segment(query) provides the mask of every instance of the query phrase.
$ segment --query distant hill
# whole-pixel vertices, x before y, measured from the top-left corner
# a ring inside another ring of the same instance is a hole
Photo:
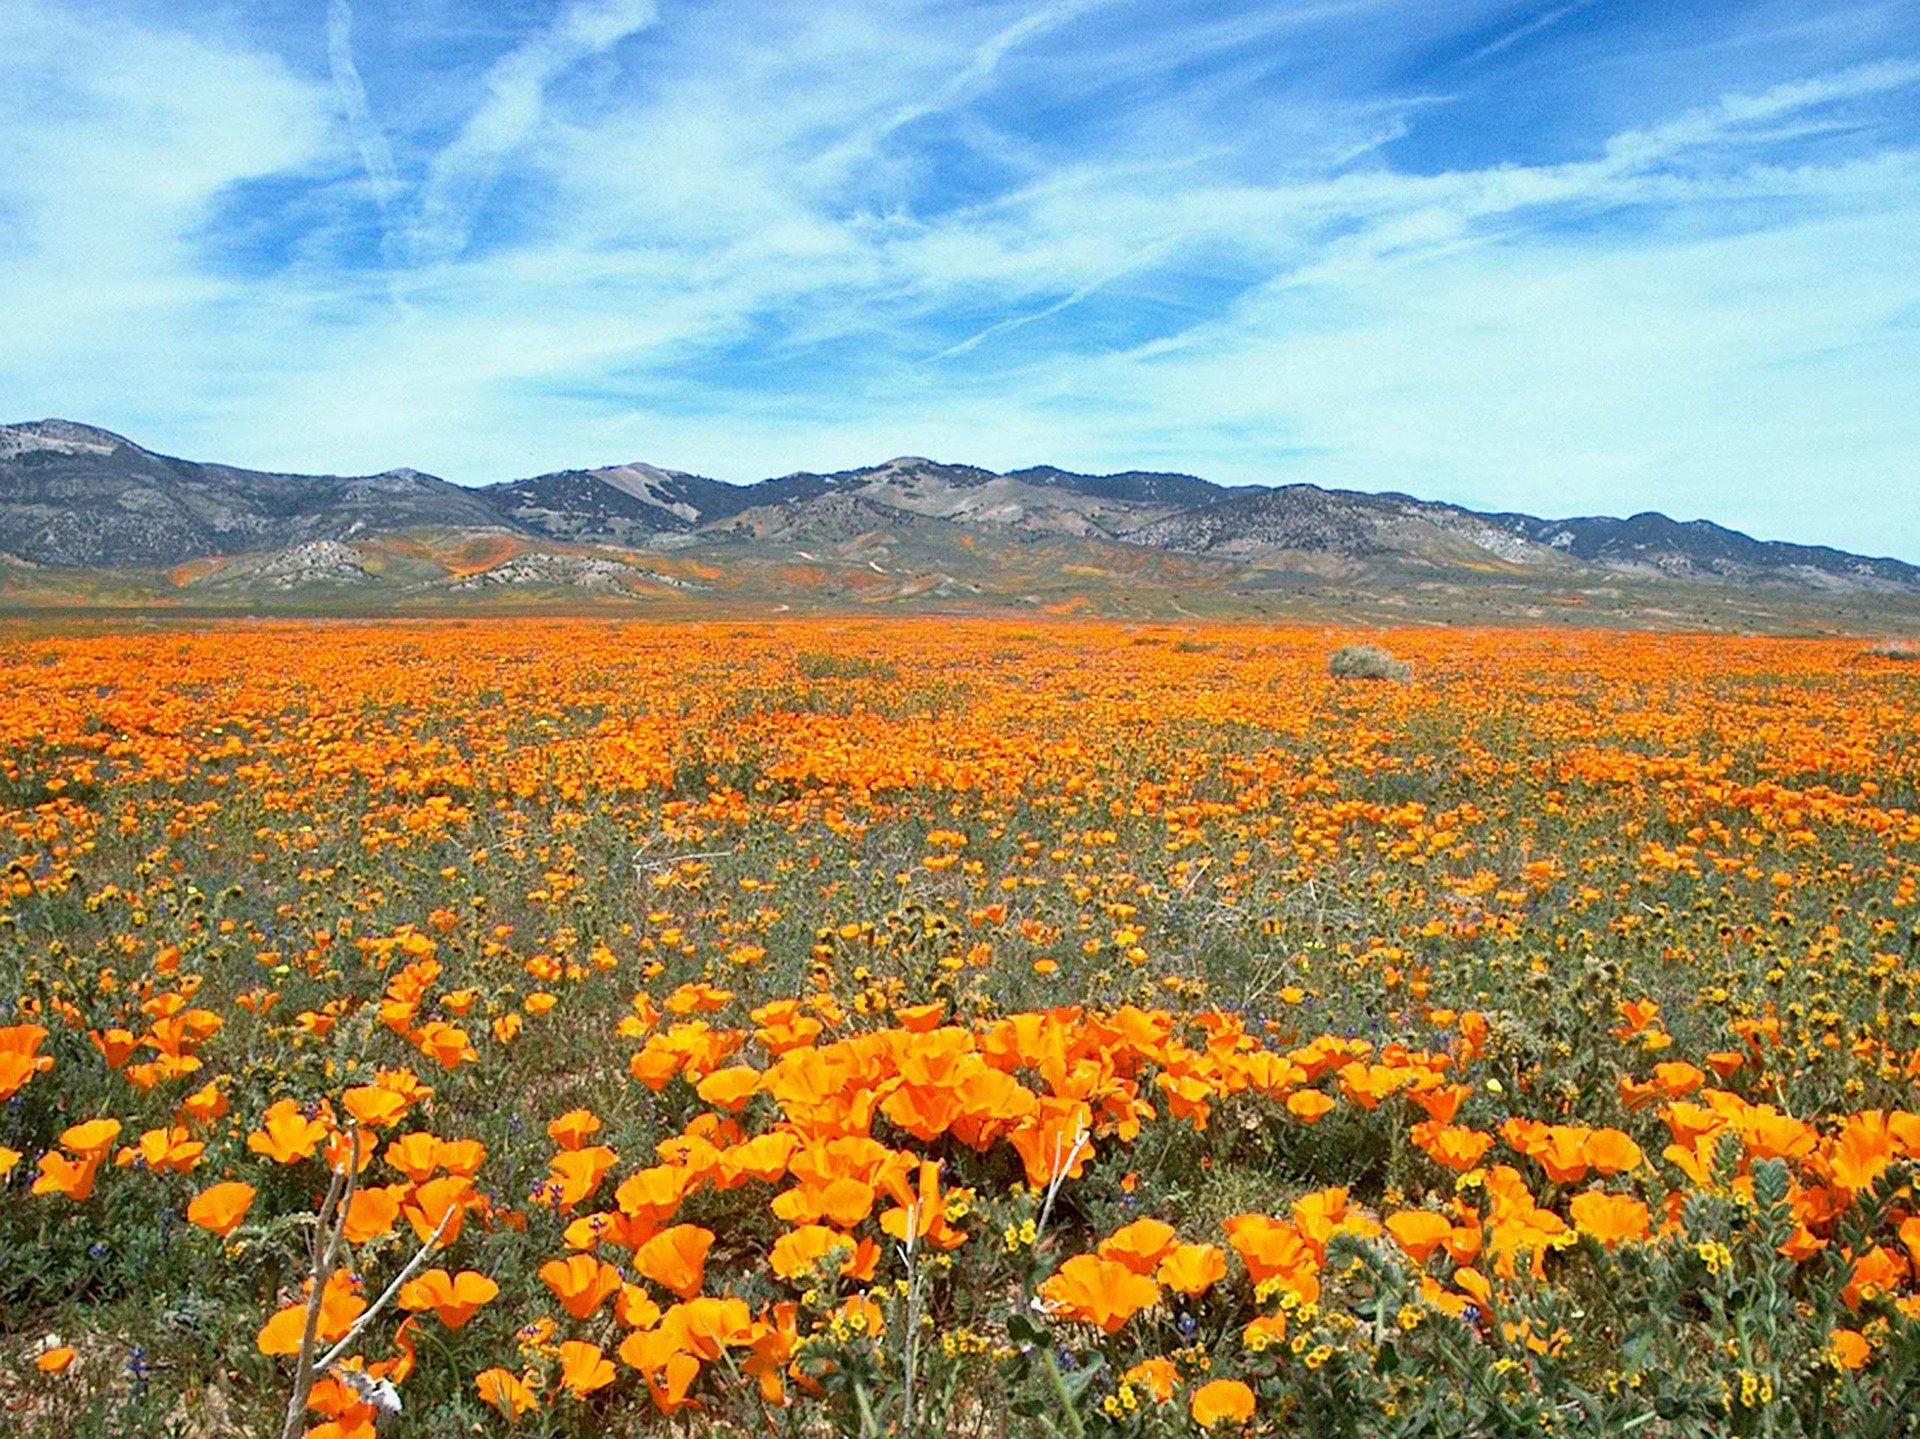
[[[1759,540],[1705,521],[1680,522],[1658,514],[1557,519],[1473,510],[1427,499],[1296,485],[1225,487],[1188,474],[1134,471],[1097,476],[1041,465],[1005,473],[911,456],[833,473],[798,472],[742,486],[642,462],[564,471],[471,489],[408,468],[359,477],[286,475],[165,457],[107,431],[59,419],[0,426],[0,597],[155,594],[244,604],[250,597],[324,595],[373,605],[459,595],[750,596],[780,602],[989,603],[1177,613],[1274,599],[1366,605],[1382,613],[1456,610],[1525,619],[1555,606],[1621,615],[1698,613],[1714,624],[1747,624],[1782,604],[1920,600],[1920,566],[1820,547]]]
[[[1815,589],[1897,593],[1920,590],[1920,567],[1891,558],[1869,558],[1825,547],[1757,540],[1706,521],[1679,522],[1653,512],[1624,519],[1597,517],[1546,520],[1519,514],[1483,513],[1397,494],[1372,494],[1294,485],[1228,492],[1228,497],[1143,525],[1126,536],[1138,544],[1268,563],[1286,555],[1332,555],[1354,560],[1391,555],[1443,568],[1488,560],[1537,568],[1598,571],[1675,580],[1787,585]]]
[[[406,468],[360,477],[283,475],[162,457],[110,432],[58,419],[0,427],[0,551],[46,566],[116,568],[169,565],[191,559],[424,526],[489,527],[502,523],[498,506],[476,492]]]

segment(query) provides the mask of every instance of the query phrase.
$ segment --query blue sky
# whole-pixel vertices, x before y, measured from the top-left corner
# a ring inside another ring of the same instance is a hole
[[[1311,481],[1558,515],[1650,509],[1920,561],[1920,4],[1749,0],[1310,0],[1282,5],[1213,0],[489,0],[0,0],[0,419],[59,415],[106,425],[163,451],[281,470],[361,472],[408,464],[467,483],[635,458],[737,480],[917,453],[999,467],[1174,468],[1229,482]]]

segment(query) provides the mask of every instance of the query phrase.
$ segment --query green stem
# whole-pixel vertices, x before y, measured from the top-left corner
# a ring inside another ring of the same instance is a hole
[[[854,1385],[854,1392],[861,1423],[861,1433],[863,1437],[880,1433],[879,1427],[875,1418],[865,1386],[857,1381]]]
[[[1049,1349],[1044,1354],[1044,1366],[1051,1384],[1061,1404],[1070,1433],[1077,1439],[1084,1439],[1085,1429],[1077,1411],[1077,1407],[1058,1366],[1053,1352]]]

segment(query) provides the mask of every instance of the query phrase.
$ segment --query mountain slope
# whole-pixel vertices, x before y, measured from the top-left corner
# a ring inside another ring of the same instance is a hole
[[[747,504],[747,487],[729,485],[702,476],[637,462],[618,466],[558,472],[485,487],[474,492],[519,528],[558,538],[644,544],[656,536],[684,533]]]
[[[59,420],[0,426],[0,550],[43,565],[74,567],[165,566],[196,558],[423,526],[486,528],[500,524],[498,513],[475,492],[406,468],[364,477],[302,476],[261,472],[162,457],[110,432]]]
[[[1032,485],[1063,489],[1089,497],[1120,502],[1186,508],[1210,505],[1233,494],[1231,489],[1194,476],[1176,473],[1130,471],[1106,475],[1089,475],[1064,470],[1051,466],[1037,466],[1009,472],[1008,478]]]
[[[1144,524],[1124,536],[1143,545],[1267,565],[1333,561],[1348,565],[1385,564],[1434,570],[1492,567],[1549,575],[1621,575],[1691,582],[1780,585],[1824,591],[1920,592],[1920,568],[1895,559],[1863,557],[1828,548],[1759,540],[1705,521],[1679,522],[1660,514],[1551,520],[1516,514],[1487,514],[1395,493],[1374,494],[1293,485],[1229,492],[1227,498]]]
[[[1681,522],[1651,511],[1623,519],[1597,517],[1541,522],[1515,516],[1516,528],[1529,531],[1532,539],[1584,561],[1623,571],[1648,570],[1675,579],[1707,578],[1748,582],[1795,577],[1816,588],[1910,589],[1920,577],[1916,567],[1893,559],[1863,557],[1828,547],[1759,540],[1704,520]]]

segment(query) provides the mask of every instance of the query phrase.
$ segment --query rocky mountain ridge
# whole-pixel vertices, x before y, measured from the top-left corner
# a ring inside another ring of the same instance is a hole
[[[1920,566],[1820,547],[1760,540],[1705,521],[1680,522],[1659,514],[1558,519],[1480,511],[1396,493],[1374,494],[1301,485],[1225,487],[1191,475],[1142,471],[1092,476],[1045,465],[1005,472],[911,456],[842,472],[797,472],[742,486],[642,462],[558,472],[472,489],[407,468],[369,476],[309,476],[264,472],[161,456],[111,432],[61,419],[0,426],[0,556],[40,567],[148,570],[223,557],[302,548],[289,573],[305,573],[317,553],[338,582],[351,583],[353,567],[319,546],[424,531],[512,537],[519,541],[657,553],[696,549],[724,555],[745,546],[843,545],[891,536],[965,549],[979,536],[1092,545],[1095,553],[1153,551],[1263,570],[1346,576],[1389,568],[1396,576],[1517,574],[1569,581],[1611,576],[1834,593],[1920,595]],[[569,572],[578,566],[523,566],[530,573]]]

